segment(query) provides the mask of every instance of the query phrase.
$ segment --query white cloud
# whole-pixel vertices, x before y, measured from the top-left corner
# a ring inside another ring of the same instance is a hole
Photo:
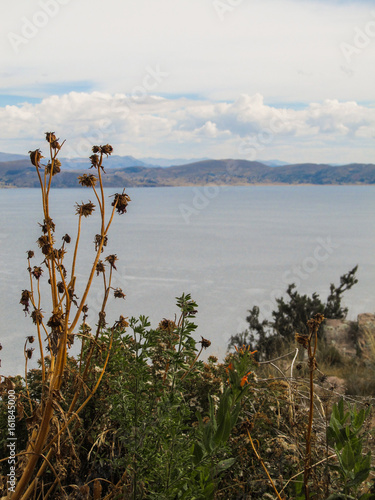
[[[0,150],[9,151],[9,141],[12,141],[13,152],[24,152],[40,146],[45,131],[53,130],[63,139],[67,139],[63,155],[76,156],[86,156],[94,143],[112,143],[117,154],[129,154],[138,157],[148,156],[229,157],[254,159],[249,157],[249,150],[255,151],[258,159],[277,156],[288,161],[373,161],[373,139],[375,123],[375,108],[362,106],[355,102],[341,102],[335,99],[311,104],[300,110],[289,108],[279,109],[265,103],[262,95],[241,95],[237,100],[217,103],[209,100],[168,99],[150,95],[135,99],[124,94],[72,92],[61,96],[51,96],[38,103],[0,108]],[[352,149],[351,158],[347,157],[349,145]],[[326,158],[328,146],[331,150],[330,158]],[[318,143],[322,151],[315,149]]]
[[[270,102],[308,102],[329,99],[364,101],[373,99],[375,43],[375,30],[371,30],[375,17],[371,3],[362,1],[340,2],[309,0],[244,0],[234,7],[220,20],[212,0],[160,0],[153,2],[146,0],[71,0],[60,5],[57,14],[48,16],[46,24],[36,28],[35,34],[29,38],[22,36],[28,23],[34,23],[47,0],[20,0],[7,3],[6,15],[0,16],[0,27],[4,35],[0,41],[1,63],[0,86],[22,95],[48,95],[43,89],[46,85],[72,81],[72,91],[75,82],[91,82],[93,90],[131,94],[133,89],[140,86],[147,75],[147,68],[158,66],[169,75],[157,84],[152,93],[197,94],[213,100],[235,100],[241,94],[255,95],[258,91]],[[25,39],[16,52],[9,38],[12,33]],[[355,50],[349,58],[342,44],[352,45]],[[358,37],[358,30],[362,30],[369,39],[361,41]],[[61,0],[48,0],[57,5]]]

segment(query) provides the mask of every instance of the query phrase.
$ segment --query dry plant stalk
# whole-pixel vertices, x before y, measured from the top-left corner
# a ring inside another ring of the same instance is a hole
[[[37,242],[44,258],[41,267],[30,265],[35,253],[31,250],[27,252],[30,281],[30,290],[24,290],[20,301],[24,308],[25,313],[29,313],[36,328],[42,375],[42,385],[41,398],[39,404],[29,398],[28,421],[32,421],[29,431],[28,445],[19,463],[23,469],[12,497],[15,500],[29,498],[36,490],[36,485],[48,467],[53,467],[51,461],[69,426],[73,421],[78,424],[77,415],[94,395],[104,374],[109,357],[112,343],[111,338],[104,363],[96,377],[92,364],[95,353],[100,349],[97,342],[100,333],[106,329],[105,311],[111,289],[117,299],[125,297],[121,289],[113,289],[111,283],[117,255],[107,255],[104,263],[99,259],[108,240],[108,233],[115,213],[124,214],[130,198],[125,192],[115,194],[108,220],[106,220],[104,191],[103,186],[103,159],[111,154],[113,150],[111,145],[93,146],[90,161],[97,174],[84,174],[78,178],[81,185],[92,189],[98,205],[100,214],[100,231],[95,237],[95,255],[81,299],[76,294],[76,267],[81,231],[82,219],[90,216],[96,208],[92,202],[77,204],[78,228],[70,273],[63,263],[71,238],[67,233],[62,239],[62,246],[57,246],[55,235],[55,225],[50,214],[50,196],[53,176],[60,172],[61,163],[57,157],[62,147],[54,132],[48,132],[45,137],[49,145],[50,159],[46,165],[41,165],[42,155],[39,149],[30,152],[31,163],[35,166],[41,188],[44,219],[42,226],[42,235]],[[59,403],[64,397],[60,390],[67,364],[67,353],[77,334],[77,328],[81,323],[82,337],[79,371],[76,375],[76,383],[69,410],[64,412]],[[104,295],[94,336],[86,323],[88,308],[86,303],[95,273],[103,276]],[[48,275],[52,306],[51,316],[46,321],[42,310],[40,280],[44,271]],[[51,423],[55,413],[63,414],[56,435],[51,435]],[[26,391],[27,389],[27,362],[33,354],[33,349],[27,347],[35,338],[29,337],[24,349],[26,362]],[[128,326],[126,320],[121,316],[112,328]],[[84,346],[88,342],[89,348],[84,360],[82,355]],[[85,396],[79,407],[77,403],[81,395],[84,386]],[[46,336],[48,356],[46,355],[42,334]],[[109,265],[109,276],[107,281],[106,269]],[[91,388],[86,385],[90,376]]]
[[[304,471],[304,492],[306,500],[310,498],[308,483],[311,471],[311,438],[313,421],[314,399],[314,372],[317,367],[315,355],[317,350],[318,340],[318,332],[320,325],[324,320],[324,316],[318,313],[307,322],[308,330],[308,334],[304,335],[296,333],[296,341],[306,349],[308,354],[309,378],[309,416],[306,435],[306,445]]]

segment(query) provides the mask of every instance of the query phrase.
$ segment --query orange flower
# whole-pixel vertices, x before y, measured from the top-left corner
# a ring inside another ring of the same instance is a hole
[[[246,375],[243,376],[240,383],[241,387],[245,386],[244,385],[248,383],[248,376],[253,372],[249,371]]]

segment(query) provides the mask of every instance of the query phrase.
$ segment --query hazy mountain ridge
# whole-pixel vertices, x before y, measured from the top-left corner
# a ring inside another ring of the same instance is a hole
[[[140,161],[135,165],[124,167],[115,166],[120,157],[115,158],[115,162],[110,169],[107,164],[111,158],[105,162],[105,169],[104,184],[109,187],[160,186],[181,186],[214,184],[221,185],[278,184],[375,184],[375,164],[351,164],[339,166],[334,166],[323,164],[308,163],[270,167],[261,162],[229,159],[219,160],[205,160],[183,165],[167,167],[154,167],[144,166]],[[2,187],[37,187],[39,183],[29,159],[6,162],[0,162],[0,182]],[[62,172],[54,177],[54,187],[78,187],[77,176],[88,171],[87,160],[83,169],[78,161],[76,170],[66,169],[63,158]]]

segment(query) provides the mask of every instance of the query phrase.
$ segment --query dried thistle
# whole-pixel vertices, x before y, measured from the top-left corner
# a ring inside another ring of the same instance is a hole
[[[46,141],[50,143],[50,144],[54,142],[55,141],[57,141],[57,139],[54,132],[47,132],[45,133],[46,137]]]
[[[31,317],[33,321],[34,324],[38,324],[42,323],[43,319],[44,315],[43,317],[42,310],[40,309],[34,309],[31,313]]]
[[[106,145],[100,146],[100,152],[103,154],[107,155],[107,157],[112,154],[113,150],[113,147],[111,145],[107,144]]]
[[[173,331],[176,327],[176,325],[174,321],[163,318],[163,320],[159,323],[158,328],[158,329],[162,331],[173,332]]]
[[[120,315],[119,320],[115,322],[113,329],[114,328],[119,328],[124,329],[128,327],[129,325],[129,324],[126,317],[125,319],[122,315]]]
[[[200,342],[202,346],[202,348],[206,349],[206,348],[210,347],[211,343],[212,342],[207,339],[206,339],[201,336],[201,340],[202,339]]]
[[[26,349],[27,358],[30,359],[32,358],[33,351],[36,349],[33,348],[30,348]]]
[[[105,261],[109,263],[111,267],[112,268],[116,270],[117,270],[115,263],[118,259],[116,254],[114,254],[107,256],[105,259]]]
[[[83,175],[78,177],[79,183],[80,184],[85,187],[95,187],[96,184],[98,180],[96,176],[92,174],[83,174]]]
[[[54,313],[49,319],[46,325],[53,329],[62,328],[64,327],[64,315],[60,312],[56,312],[58,313]]]
[[[114,297],[117,298],[121,298],[125,299],[125,295],[122,290],[121,288],[116,288],[114,291]]]
[[[123,214],[126,213],[128,204],[131,200],[129,196],[128,195],[124,193],[120,194],[121,193],[116,193],[114,196],[114,200],[112,204],[112,206],[116,206],[116,210],[119,214]]]
[[[54,159],[53,162],[53,167],[52,169],[52,165],[49,161],[48,164],[46,166],[46,170],[47,174],[50,174],[52,171],[52,176],[56,175],[56,174],[60,173],[61,169],[61,164],[60,160],[56,159]]]
[[[44,158],[41,153],[40,149],[36,149],[35,151],[29,151],[30,157],[31,162],[34,166],[39,167],[39,164],[42,158]]]
[[[32,269],[31,273],[37,281],[38,280],[39,280],[42,275],[43,271],[44,270],[40,267],[34,266],[33,271]]]
[[[102,251],[103,252],[105,246],[107,246],[108,238],[107,236],[102,237],[100,234],[96,234],[94,239],[95,249],[97,251],[103,239]]]
[[[98,277],[100,273],[104,273],[105,271],[105,267],[104,263],[100,260],[99,260],[96,266],[96,272]]]
[[[23,310],[25,313],[25,314],[29,312],[30,302],[31,296],[31,292],[27,290],[23,290],[21,296],[20,304],[24,306]]]
[[[99,156],[96,154],[94,154],[89,157],[91,163],[91,167],[89,168],[97,168],[99,165]],[[93,149],[94,151],[94,148]]]
[[[300,334],[296,332],[295,335],[295,340],[300,344],[301,344],[306,350],[309,344],[309,336],[307,335]]]
[[[78,204],[78,203],[74,206],[76,206],[76,214],[81,215],[85,217],[87,217],[91,215],[95,209],[95,205],[90,201],[88,203],[84,203]]]

